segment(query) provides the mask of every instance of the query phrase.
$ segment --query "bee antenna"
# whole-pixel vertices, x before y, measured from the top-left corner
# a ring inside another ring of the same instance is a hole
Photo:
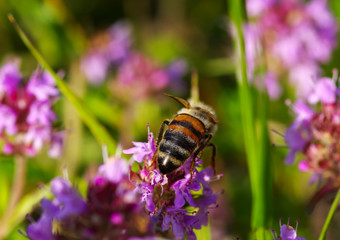
[[[185,107],[185,108],[190,109],[191,107],[190,103],[186,100],[179,97],[174,96],[166,93],[162,93],[165,95],[174,99]]]

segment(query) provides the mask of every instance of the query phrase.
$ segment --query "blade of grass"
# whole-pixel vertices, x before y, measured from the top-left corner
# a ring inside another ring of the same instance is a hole
[[[340,187],[338,191],[332,204],[329,212],[323,226],[322,230],[318,239],[320,240],[324,240],[326,238],[326,234],[331,221],[337,208],[338,208],[340,200]]]
[[[101,145],[106,144],[108,148],[110,154],[113,154],[115,151],[116,144],[114,140],[107,131],[97,120],[81,100],[68,86],[53,70],[45,60],[39,52],[33,45],[11,14],[9,14],[8,17],[11,22],[18,33],[21,39],[31,53],[36,59],[41,66],[52,75],[55,80],[57,85],[60,90],[70,102],[74,106],[82,120],[88,127],[94,136]]]
[[[235,62],[240,103],[241,119],[243,131],[249,171],[251,189],[252,193],[252,202],[251,225],[257,239],[265,239],[265,233],[264,229],[266,226],[267,216],[267,192],[266,188],[268,185],[266,176],[268,164],[268,138],[266,117],[267,118],[266,109],[267,101],[263,101],[266,98],[259,98],[260,101],[256,103],[256,106],[260,106],[259,111],[260,120],[259,125],[259,132],[256,132],[256,128],[255,125],[257,121],[254,113],[255,105],[253,102],[253,94],[248,82],[247,71],[247,66],[245,54],[245,46],[243,32],[243,23],[245,8],[242,0],[237,0],[233,1],[229,1],[230,5],[230,14],[232,22],[235,49],[237,58]]]

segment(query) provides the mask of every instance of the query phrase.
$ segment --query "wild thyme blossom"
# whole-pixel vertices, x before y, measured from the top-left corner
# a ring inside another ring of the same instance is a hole
[[[54,79],[47,72],[36,70],[26,83],[19,70],[19,66],[14,62],[7,62],[1,67],[0,72],[0,137],[2,144],[2,152],[5,154],[16,154],[33,156],[41,150],[45,144],[49,144],[51,149],[52,145],[54,150],[49,149],[50,157],[57,157],[61,154],[62,148],[62,132],[57,132],[53,129],[52,124],[57,118],[56,114],[51,109],[53,102],[57,100],[59,92],[55,85]],[[59,136],[57,140],[55,136]]]
[[[282,91],[278,80],[284,77],[288,77],[290,84],[297,88],[297,95],[304,98],[308,96],[313,87],[312,79],[318,79],[320,72],[319,64],[329,60],[336,45],[336,39],[337,27],[336,20],[328,9],[326,0],[312,0],[307,2],[300,0],[248,0],[246,5],[250,22],[244,26],[246,55],[248,70],[248,76],[251,81],[261,89],[266,89],[270,97],[273,99],[280,97]],[[265,67],[266,72],[262,71]]]
[[[297,237],[297,233],[298,221],[296,221],[296,225],[295,229],[291,226],[289,224],[289,217],[288,220],[287,224],[281,224],[281,218],[280,221],[280,237],[278,237],[276,231],[274,230],[272,231],[273,233],[274,240],[305,240],[305,238],[298,236]]]
[[[196,239],[193,229],[200,229],[203,225],[207,225],[208,219],[209,208],[216,206],[217,195],[213,193],[208,183],[213,180],[214,171],[210,167],[199,171],[197,168],[201,165],[201,160],[197,159],[194,167],[192,181],[190,171],[191,159],[185,162],[183,166],[171,173],[166,175],[161,174],[152,160],[156,150],[153,135],[149,130],[147,143],[133,142],[135,147],[122,151],[127,154],[133,154],[133,158],[139,163],[139,171],[135,172],[131,171],[130,176],[131,181],[135,183],[137,192],[141,193],[141,201],[145,203],[145,207],[150,216],[156,219],[156,223],[164,231],[171,229],[176,239]]]
[[[292,106],[296,114],[296,118],[292,125],[287,130],[285,134],[285,140],[290,150],[286,158],[286,163],[291,164],[294,162],[295,154],[299,152],[303,154],[303,158],[299,163],[299,170],[304,172],[308,171],[313,173],[311,182],[318,180],[320,184],[322,180],[327,183],[315,197],[320,197],[318,194],[325,194],[329,191],[333,190],[339,186],[340,174],[340,148],[339,144],[340,140],[340,104],[338,96],[340,89],[336,87],[335,80],[328,78],[322,78],[316,82],[315,87],[308,98],[309,105],[305,101],[299,100]]]
[[[154,240],[150,218],[143,209],[138,198],[137,193],[132,190],[136,187],[131,184],[128,177],[129,167],[127,161],[118,157],[114,157],[98,168],[98,174],[89,182],[86,199],[80,196],[72,185],[66,180],[58,177],[51,181],[51,190],[55,198],[52,200],[43,199],[41,202],[43,212],[38,221],[34,222],[27,227],[27,236],[32,240],[53,240],[70,239],[74,240],[107,239],[127,240],[138,239],[145,239]]]

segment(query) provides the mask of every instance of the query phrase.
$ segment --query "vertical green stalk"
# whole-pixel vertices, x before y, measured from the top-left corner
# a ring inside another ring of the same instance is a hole
[[[243,1],[239,0],[229,1],[230,2],[230,14],[232,22],[236,55],[235,63],[236,67],[237,75],[242,125],[248,164],[252,196],[251,227],[255,234],[255,239],[265,239],[265,230],[267,219],[267,202],[268,194],[267,190],[268,182],[267,176],[268,170],[268,156],[267,109],[267,102],[265,94],[259,93],[259,102],[255,104],[253,102],[252,90],[249,85],[247,75],[247,68],[245,54],[245,49],[243,31],[244,7]],[[256,105],[260,118],[258,122],[255,116],[254,109]]]
[[[324,240],[326,236],[326,233],[328,229],[330,223],[337,208],[339,204],[340,200],[340,187],[339,190],[338,190],[335,198],[332,204],[329,212],[323,226],[322,230],[318,239],[320,240]]]
[[[11,217],[22,195],[24,189],[26,176],[26,159],[21,155],[17,155],[15,158],[15,169],[14,176],[11,189],[10,197],[8,202],[7,207],[1,219],[0,224],[0,239],[2,239],[7,231],[7,225],[6,225],[8,221]]]

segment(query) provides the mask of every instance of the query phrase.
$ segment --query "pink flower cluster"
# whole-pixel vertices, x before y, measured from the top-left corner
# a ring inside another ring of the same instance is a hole
[[[18,64],[12,62],[8,62],[1,67],[0,72],[0,138],[2,142],[2,152],[5,154],[18,154],[22,155],[33,156],[39,152],[45,144],[49,144],[49,150],[48,152],[51,157],[57,157],[61,154],[63,138],[63,133],[54,130],[52,124],[58,118],[51,108],[53,103],[59,97],[59,92],[55,85],[54,79],[45,71],[36,70],[26,83],[20,72]]]
[[[299,162],[299,170],[303,172],[312,172],[311,182],[326,182],[324,186],[315,194],[312,204],[313,205],[324,195],[335,190],[339,187],[340,173],[340,149],[339,145],[340,139],[340,106],[339,97],[340,89],[336,85],[336,76],[334,79],[326,78],[322,78],[317,81],[312,92],[308,97],[308,103],[300,99],[292,106],[296,116],[295,120],[287,130],[285,134],[285,140],[290,150],[286,158],[286,163],[291,164],[294,162],[296,153],[302,153],[303,157]]]
[[[326,0],[312,0],[308,2],[300,0],[247,0],[246,5],[248,14],[250,21],[244,28],[246,55],[249,79],[261,89],[266,89],[271,98],[275,99],[281,96],[282,90],[278,80],[284,78],[289,78],[289,83],[295,87],[297,96],[305,98],[310,93],[313,87],[313,80],[318,79],[320,72],[319,64],[329,60],[336,45],[337,22],[328,9]]]
[[[183,60],[174,60],[168,67],[162,67],[158,64],[143,54],[132,49],[132,40],[131,33],[132,29],[129,23],[122,21],[113,25],[107,32],[100,43],[91,48],[82,60],[81,68],[90,82],[97,85],[102,84],[104,80],[108,78],[110,70],[116,71],[116,81],[114,85],[114,89],[124,93],[128,92],[131,97],[138,98],[145,97],[153,91],[157,91],[163,89],[169,85],[174,86],[179,83],[182,77],[187,71],[187,63]]]

